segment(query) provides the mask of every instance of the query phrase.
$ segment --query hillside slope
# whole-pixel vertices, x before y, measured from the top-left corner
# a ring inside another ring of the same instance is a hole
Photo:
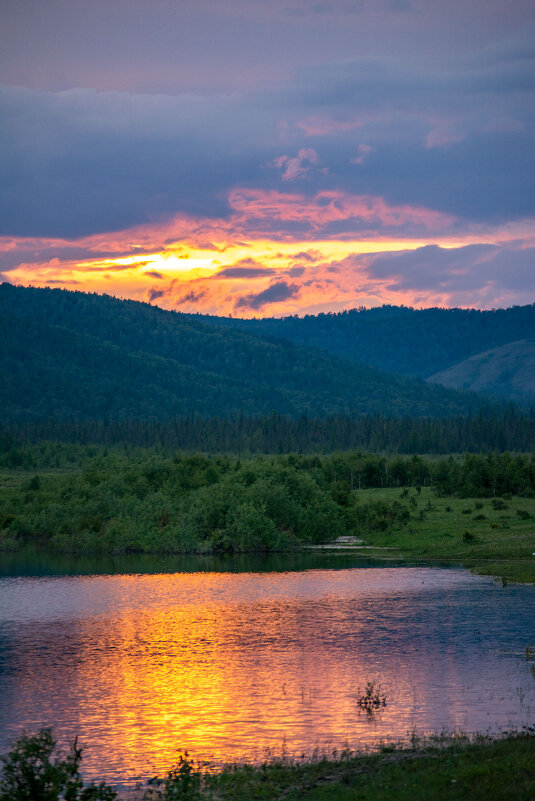
[[[336,357],[320,350],[249,335],[145,304],[98,295],[54,289],[21,288],[3,283],[0,287],[0,366],[3,378],[0,388],[0,401],[4,421],[42,419],[151,417],[162,418],[195,412],[206,415],[263,414],[273,411],[293,415],[309,415],[379,413],[391,415],[444,416],[479,409],[484,400],[420,381],[395,376]]]
[[[510,398],[520,401],[535,401],[535,339],[517,341],[480,353],[430,377],[428,381],[452,388],[481,392],[496,398]]]
[[[471,309],[452,309],[434,308],[419,310],[406,307],[385,306],[369,309],[355,309],[334,314],[321,314],[314,316],[244,320],[235,318],[198,317],[214,325],[229,327],[263,336],[275,336],[300,344],[319,347],[333,354],[398,374],[426,378],[476,354],[510,342],[535,336],[535,304],[526,306],[486,311]]]

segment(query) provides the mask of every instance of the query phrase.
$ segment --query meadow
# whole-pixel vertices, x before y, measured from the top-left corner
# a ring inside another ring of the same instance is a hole
[[[383,558],[390,556],[408,561],[425,560],[436,562],[452,562],[469,567],[480,574],[497,576],[505,580],[535,583],[535,499],[518,496],[484,498],[480,497],[459,498],[454,496],[440,497],[430,488],[424,487],[419,494],[413,489],[408,490],[408,499],[414,501],[410,521],[404,525],[399,525],[382,531],[360,530],[369,554]],[[370,489],[361,491],[362,502],[380,501],[390,505],[404,496],[404,490],[392,489]]]

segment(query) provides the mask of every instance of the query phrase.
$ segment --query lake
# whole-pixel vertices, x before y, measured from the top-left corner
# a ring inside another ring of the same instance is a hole
[[[0,560],[0,752],[5,752],[20,732],[50,725],[63,745],[78,735],[84,749],[83,776],[126,786],[171,768],[181,747],[194,758],[219,763],[237,760],[263,760],[268,755],[293,755],[372,746],[382,740],[405,738],[412,731],[419,733],[446,730],[497,732],[535,723],[535,673],[532,650],[535,645],[535,587],[503,583],[456,568],[362,565],[353,556],[274,557],[268,561],[146,558],[121,561],[29,559],[5,555]],[[380,683],[388,705],[371,716],[357,706],[355,695],[369,680]]]

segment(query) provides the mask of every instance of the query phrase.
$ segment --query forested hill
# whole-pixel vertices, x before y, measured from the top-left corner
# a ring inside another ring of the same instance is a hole
[[[478,354],[430,377],[428,381],[459,389],[461,388],[481,392],[499,398],[508,398],[518,401],[532,404],[535,400],[535,339],[513,342]]]
[[[234,318],[205,317],[213,324],[231,327],[251,333],[280,337],[301,344],[320,347],[334,354],[396,373],[426,378],[476,354],[513,341],[535,337],[535,304],[489,311],[433,308],[421,310],[404,307],[389,306],[313,316],[245,320]]]
[[[196,412],[204,415],[259,414],[274,412],[292,415],[309,415],[379,413],[390,415],[444,416],[478,410],[486,403],[474,395],[467,395],[420,381],[398,377],[323,352],[282,341],[265,339],[191,318],[142,303],[98,295],[54,289],[22,288],[3,283],[0,287],[0,405],[3,422],[44,419],[161,418]]]

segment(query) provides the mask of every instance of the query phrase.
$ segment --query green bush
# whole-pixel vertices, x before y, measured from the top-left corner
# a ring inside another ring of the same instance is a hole
[[[75,740],[69,753],[65,755],[58,751],[50,729],[45,728],[35,735],[22,735],[7,756],[1,757],[3,764],[3,771],[0,780],[0,801],[113,801],[117,796],[116,792],[106,784],[84,786],[79,771],[82,752]]]
[[[151,793],[150,797],[163,801],[196,801],[202,798],[201,789],[201,773],[188,758],[188,754],[186,751],[184,756],[180,755],[178,764],[170,771],[165,779],[156,778],[151,780],[150,784],[156,788],[155,793]]]

